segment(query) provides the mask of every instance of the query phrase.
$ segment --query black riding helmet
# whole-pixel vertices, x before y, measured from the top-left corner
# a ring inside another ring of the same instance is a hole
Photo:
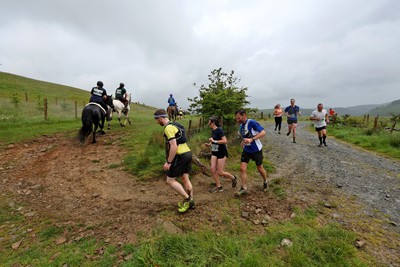
[[[103,82],[102,81],[98,81],[97,84],[97,86],[102,87],[103,87]]]
[[[124,87],[124,83],[121,82],[120,84],[120,88],[123,88]]]

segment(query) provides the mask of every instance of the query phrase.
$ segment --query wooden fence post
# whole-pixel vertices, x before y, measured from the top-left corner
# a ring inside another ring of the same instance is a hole
[[[377,115],[374,120],[374,131],[376,131],[377,130],[378,122],[379,115]]]
[[[58,104],[58,100],[56,96],[55,98],[55,104],[57,107]]]
[[[192,120],[189,120],[188,129],[188,138],[191,134],[191,130]]]
[[[28,102],[28,96],[26,92],[25,95],[25,101]]]
[[[77,101],[75,101],[75,119],[77,119]]]
[[[48,105],[47,104],[47,98],[44,98],[44,119],[47,120]]]
[[[369,113],[367,116],[367,125],[366,126],[370,125],[369,124]]]
[[[262,111],[260,115],[261,117],[262,120],[264,118],[263,113]]]

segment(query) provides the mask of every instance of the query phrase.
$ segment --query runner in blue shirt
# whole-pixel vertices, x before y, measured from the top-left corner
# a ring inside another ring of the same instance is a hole
[[[295,141],[296,135],[297,120],[298,118],[296,117],[301,115],[300,110],[300,108],[296,105],[295,104],[295,99],[291,99],[290,101],[291,105],[285,108],[285,115],[287,116],[288,130],[287,136],[289,136],[292,130],[293,132],[293,143],[296,143],[296,139]]]
[[[267,173],[262,164],[263,162],[262,144],[260,138],[264,137],[266,133],[264,129],[257,121],[248,119],[245,111],[244,109],[236,111],[236,120],[240,125],[239,134],[242,139],[242,143],[243,151],[241,157],[240,174],[242,183],[242,187],[236,194],[238,197],[247,193],[247,166],[250,160],[255,161],[257,168],[263,179],[263,189],[265,192],[268,188]]]

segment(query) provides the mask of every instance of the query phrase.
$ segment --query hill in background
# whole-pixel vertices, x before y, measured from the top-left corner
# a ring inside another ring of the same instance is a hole
[[[90,97],[90,93],[86,90],[58,84],[37,80],[4,72],[0,72],[0,98],[9,98],[14,94],[27,94],[32,102],[38,96],[53,98],[60,98],[71,100],[79,100],[88,101]],[[400,99],[389,103],[381,104],[362,105],[350,107],[333,107],[336,112],[340,115],[348,114],[354,116],[361,116],[367,114],[385,116],[391,116],[391,114],[400,114]],[[309,116],[315,108],[301,108],[301,112],[303,116]],[[273,113],[273,109],[262,109],[258,112],[263,112],[265,115]]]
[[[400,99],[385,104],[381,104],[361,105],[349,107],[333,107],[333,108],[339,116],[343,115],[348,114],[352,116],[362,116],[367,114],[371,115],[390,116],[393,114],[400,114]],[[301,114],[304,116],[309,116],[314,109],[306,108],[301,108]],[[273,109],[262,109],[258,112],[262,112],[265,114],[273,114]]]
[[[391,103],[384,105],[379,106],[369,111],[369,114],[372,115],[389,116],[392,114],[397,115],[395,114],[400,114],[400,99],[398,100],[392,101]]]
[[[26,94],[32,102],[34,100],[38,97],[36,96],[46,97],[50,99],[55,98],[71,100],[84,100],[88,101],[90,97],[90,92],[81,89],[63,85],[47,82],[37,80],[3,72],[0,72],[0,98],[10,98],[13,94],[17,94],[21,97]]]

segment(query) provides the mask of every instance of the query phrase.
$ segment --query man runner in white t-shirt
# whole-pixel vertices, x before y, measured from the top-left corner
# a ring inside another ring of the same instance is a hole
[[[323,108],[323,104],[320,103],[317,105],[317,109],[312,112],[310,118],[311,121],[314,121],[314,126],[317,132],[320,143],[317,147],[322,147],[323,144],[326,148],[327,147],[326,140],[327,135],[326,134],[326,126],[329,121],[328,116],[328,112],[324,109]]]

